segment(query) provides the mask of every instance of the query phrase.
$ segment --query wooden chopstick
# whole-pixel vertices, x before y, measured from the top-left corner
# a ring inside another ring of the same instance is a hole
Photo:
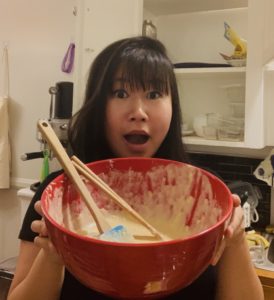
[[[94,183],[97,187],[107,194],[114,202],[129,213],[151,232],[153,235],[161,239],[161,240],[165,240],[164,236],[150,224],[138,213],[123,199],[112,189],[98,176],[82,162],[75,156],[72,156],[71,159],[73,164],[80,174],[81,174],[87,179]]]
[[[92,215],[97,227],[100,234],[106,231],[111,229],[111,227],[106,220],[104,216],[89,192],[86,186],[79,175],[70,159],[56,135],[51,126],[47,121],[43,120],[39,120],[37,125],[42,135],[46,140],[50,146],[64,170],[67,175],[74,184],[77,190],[81,196],[91,214]]]

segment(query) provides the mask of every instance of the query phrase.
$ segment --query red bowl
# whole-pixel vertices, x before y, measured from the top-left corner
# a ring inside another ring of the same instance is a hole
[[[43,213],[50,237],[57,250],[62,257],[67,268],[78,280],[88,287],[108,296],[127,299],[154,298],[165,296],[185,287],[194,281],[210,264],[216,250],[220,244],[226,224],[232,212],[233,203],[230,191],[223,182],[213,175],[203,170],[190,165],[169,160],[145,158],[119,158],[109,160],[99,161],[87,164],[96,174],[110,174],[115,170],[127,173],[131,171],[142,172],[140,178],[144,178],[139,183],[134,176],[134,185],[142,184],[143,187],[146,175],[152,168],[160,166],[174,165],[184,169],[183,176],[188,182],[188,190],[191,195],[197,197],[201,196],[202,185],[197,194],[193,193],[193,184],[198,178],[192,175],[197,172],[207,179],[201,182],[203,186],[209,181],[211,188],[211,193],[208,198],[213,199],[219,208],[219,214],[214,222],[207,226],[203,224],[203,228],[198,227],[186,237],[178,237],[169,241],[159,241],[151,243],[120,243],[100,240],[90,236],[79,234],[74,228],[88,225],[81,223],[79,216],[86,214],[86,208],[78,194],[71,183],[65,175],[61,175],[51,182],[43,193],[41,200]],[[152,212],[160,214],[167,229],[175,218],[176,212],[171,213],[174,204],[166,204],[170,200],[159,196],[157,200],[166,209],[157,209],[154,200],[143,199],[145,206],[152,207],[145,212],[140,205],[134,206],[143,216],[157,228],[150,217]],[[115,208],[94,188],[88,184],[90,190],[98,205],[106,210]],[[202,196],[198,202],[196,211],[199,216],[193,219],[193,227],[199,219],[208,220],[212,214],[198,212],[200,207],[206,203]],[[110,183],[117,193],[129,184],[128,175],[121,180]],[[165,180],[155,186],[165,186],[169,180]],[[185,226],[185,219],[176,225]],[[171,185],[179,184],[173,177]],[[74,215],[74,219],[70,219],[70,213]],[[136,193],[141,193],[139,188]],[[125,198],[130,204],[134,204]],[[181,228],[177,228],[179,233]]]

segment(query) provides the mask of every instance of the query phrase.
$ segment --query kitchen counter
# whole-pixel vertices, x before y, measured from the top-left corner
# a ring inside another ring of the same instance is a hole
[[[257,275],[258,275],[263,286],[265,298],[265,300],[273,300],[274,298],[274,272],[257,268],[255,268]]]

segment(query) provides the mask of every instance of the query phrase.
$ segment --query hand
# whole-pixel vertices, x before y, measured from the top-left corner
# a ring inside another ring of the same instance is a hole
[[[227,247],[237,246],[245,240],[244,219],[243,213],[242,209],[240,205],[241,203],[240,199],[237,194],[236,196],[234,193],[233,197],[233,201],[234,207],[230,221],[227,228],[226,229],[224,235],[225,235],[226,243]]]
[[[50,259],[54,262],[59,264],[63,264],[61,258],[58,254],[55,247],[54,246],[50,240],[48,236],[48,232],[43,218],[40,220],[36,220],[32,222],[31,227],[32,231],[38,234],[39,235],[35,237],[34,241],[35,245],[43,249],[48,254]],[[43,216],[41,206],[41,202],[37,201],[34,206],[36,211],[42,216]]]
[[[232,195],[233,199],[233,204],[234,208],[228,225],[224,233],[223,239],[219,247],[214,256],[211,264],[215,266],[221,257],[226,247],[234,247],[238,245],[243,242],[245,238],[244,223],[244,219],[242,209],[240,205],[241,202],[239,197],[235,194]]]

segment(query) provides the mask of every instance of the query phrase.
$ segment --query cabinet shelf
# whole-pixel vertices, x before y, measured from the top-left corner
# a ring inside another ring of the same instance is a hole
[[[144,0],[144,7],[149,11],[153,12],[155,16],[164,15],[169,15],[183,13],[190,13],[199,11],[220,10],[237,8],[248,7],[248,0],[232,0],[228,1],[210,0],[205,1],[205,0],[194,1],[184,0]]]
[[[240,74],[245,74],[246,70],[246,67],[223,67],[219,68],[177,68],[175,70],[176,75],[181,78],[192,78],[218,76],[228,76]]]
[[[240,141],[230,141],[214,140],[206,139],[194,136],[187,136],[183,137],[184,144],[197,145],[213,146],[228,147],[234,147],[243,148],[244,146],[244,142]]]

